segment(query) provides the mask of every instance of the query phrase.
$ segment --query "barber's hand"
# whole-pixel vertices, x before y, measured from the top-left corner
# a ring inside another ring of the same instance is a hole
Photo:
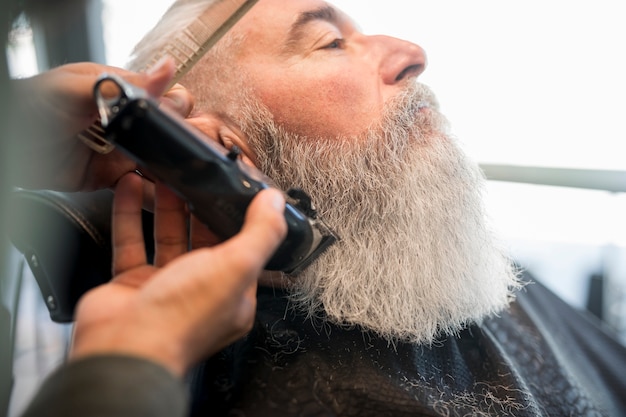
[[[48,188],[64,191],[86,191],[113,186],[123,173],[135,170],[135,164],[117,151],[105,155],[97,154],[75,136],[90,126],[97,118],[97,108],[93,96],[93,85],[103,73],[115,74],[144,89],[154,97],[161,97],[172,79],[175,71],[174,61],[165,60],[149,74],[140,74],[113,67],[92,63],[67,64],[27,79],[13,81],[15,102],[13,119],[15,123],[10,144],[11,180],[14,185],[29,188]],[[182,88],[175,86],[161,102],[186,117],[193,107],[193,97]]]
[[[159,183],[156,189],[155,224],[155,266],[147,265],[141,226],[141,178],[129,173],[118,182],[115,194],[113,230],[114,256],[114,280],[89,292],[81,299],[77,309],[72,359],[90,355],[118,353],[148,358],[162,364],[178,375],[182,375],[187,368],[231,343],[249,331],[252,325],[256,306],[256,285],[258,275],[286,234],[286,226],[283,215],[285,203],[281,193],[275,190],[263,190],[253,201],[248,210],[245,223],[240,233],[225,242],[210,248],[197,249],[187,253],[186,214],[183,202]]]

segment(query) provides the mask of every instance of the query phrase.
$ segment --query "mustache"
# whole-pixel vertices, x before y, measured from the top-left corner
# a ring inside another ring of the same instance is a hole
[[[334,169],[339,169],[342,165],[342,155],[352,162],[361,160],[363,165],[359,172],[363,175],[373,175],[383,179],[390,174],[397,174],[405,168],[408,158],[415,161],[415,154],[431,153],[435,141],[444,140],[449,141],[453,139],[449,132],[449,123],[441,113],[439,103],[431,89],[423,83],[412,83],[385,104],[380,120],[371,124],[364,133],[352,138],[322,138],[315,140],[311,146],[320,148],[319,154],[326,154],[329,162],[333,164]],[[323,148],[327,152],[320,152]]]
[[[410,84],[387,103],[384,107],[380,121],[370,126],[366,134],[367,140],[382,141],[389,151],[402,154],[409,145],[428,145],[433,139],[449,133],[449,127],[447,119],[441,114],[439,102],[433,92],[427,85],[415,82]]]
[[[400,108],[405,108],[410,111],[416,111],[423,108],[429,108],[436,111],[440,110],[438,101],[433,91],[425,84],[418,82],[412,82],[393,99],[390,104],[390,110],[393,110],[394,104]]]
[[[393,123],[408,127],[415,123],[415,118],[421,114],[434,113],[440,115],[440,106],[435,94],[426,84],[415,82],[410,84],[387,103],[383,110],[383,114],[382,123]]]

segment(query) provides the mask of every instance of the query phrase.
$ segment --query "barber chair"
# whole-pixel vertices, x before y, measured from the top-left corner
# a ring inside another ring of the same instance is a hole
[[[79,299],[86,291],[111,279],[112,252],[111,247],[111,214],[113,193],[108,190],[85,193],[63,193],[44,190],[34,190],[15,189],[10,195],[8,206],[9,221],[8,232],[13,245],[23,254],[35,277],[51,318],[55,322],[64,323],[73,321],[75,307]]]

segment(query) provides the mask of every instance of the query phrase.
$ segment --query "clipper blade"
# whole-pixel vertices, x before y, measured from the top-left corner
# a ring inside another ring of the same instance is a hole
[[[341,240],[339,236],[329,227],[322,221],[318,219],[315,219],[310,222],[312,228],[317,237],[316,243],[312,249],[305,258],[290,271],[286,272],[292,276],[296,276],[309,266],[331,246]]]

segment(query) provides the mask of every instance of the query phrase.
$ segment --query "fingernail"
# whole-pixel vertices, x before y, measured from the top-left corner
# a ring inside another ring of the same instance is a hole
[[[272,191],[271,200],[270,202],[273,208],[281,212],[284,210],[285,206],[285,200],[282,194],[278,191]]]
[[[163,101],[167,101],[167,105],[173,110],[181,114],[184,113],[187,108],[187,104],[186,100],[182,97],[175,94],[170,94],[172,95],[164,96],[160,99]]]

